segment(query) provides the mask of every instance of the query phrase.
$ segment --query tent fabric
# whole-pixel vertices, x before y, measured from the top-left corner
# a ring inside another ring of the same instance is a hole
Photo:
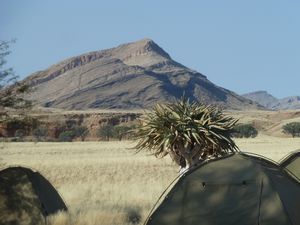
[[[23,167],[11,167],[0,171],[0,224],[29,225],[29,224],[36,225],[45,224],[45,216],[61,211],[67,210],[67,207],[53,186],[39,173]]]
[[[197,167],[185,173],[177,182],[165,197],[161,203],[145,222],[148,225],[231,225],[237,224],[250,225],[258,224],[261,225],[300,225],[300,183],[283,170],[280,166],[268,160],[258,157],[245,154],[235,154],[216,160],[212,160]]]
[[[290,172],[300,180],[300,150],[297,150],[290,154],[282,160],[281,159],[280,166],[286,169]]]

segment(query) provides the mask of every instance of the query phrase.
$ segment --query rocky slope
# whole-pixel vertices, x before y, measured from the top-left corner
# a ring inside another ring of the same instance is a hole
[[[249,94],[244,94],[243,97],[247,98],[250,100],[254,101],[268,109],[275,110],[287,110],[300,109],[300,97],[298,96],[292,96],[280,99],[278,99],[273,96],[267,92],[265,91],[255,91],[257,92],[247,93]]]
[[[209,103],[221,105],[222,107],[234,109],[251,109],[260,108],[257,104],[228,90],[218,86],[209,81],[206,76],[196,71],[190,69],[176,62],[160,47],[153,41],[149,39],[144,39],[139,41],[118,46],[118,47],[105,50],[92,52],[71,58],[54,65],[45,70],[33,74],[23,81],[28,84],[33,88],[31,94],[26,97],[35,101],[40,105],[47,107],[70,109],[107,108],[135,109],[140,108],[147,108],[158,102],[168,102],[180,97],[184,94],[192,100],[203,101]]]

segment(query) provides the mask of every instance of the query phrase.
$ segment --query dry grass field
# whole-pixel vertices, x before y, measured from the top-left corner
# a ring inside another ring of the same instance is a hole
[[[293,122],[300,122],[300,110],[293,110],[273,111],[269,111],[255,110],[253,111],[227,111],[227,113],[235,118],[239,119],[239,123],[249,123],[253,125],[258,129],[260,134],[269,135],[267,136],[284,137],[289,137],[289,136],[283,133],[282,130],[282,126],[288,123]]]
[[[120,225],[133,224],[128,216],[142,215],[141,222],[142,223],[153,205],[162,192],[177,175],[178,168],[168,159],[157,159],[142,152],[135,154],[134,150],[128,149],[135,144],[131,142],[75,142],[67,143],[0,143],[0,168],[15,165],[20,165],[40,171],[57,189],[65,201],[69,209],[69,213],[61,213],[48,219],[50,225]],[[300,138],[280,138],[265,136],[260,136],[254,139],[237,139],[236,141],[241,150],[261,154],[275,160],[279,160],[289,152],[300,148]]]

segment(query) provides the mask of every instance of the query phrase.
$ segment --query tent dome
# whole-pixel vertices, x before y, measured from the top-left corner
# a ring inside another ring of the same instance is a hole
[[[280,166],[286,169],[290,172],[300,180],[300,150],[298,150],[293,152],[287,156],[282,160],[280,162]]]
[[[45,224],[45,217],[60,210],[67,210],[67,207],[55,189],[47,179],[46,179],[39,173],[23,167],[11,167],[0,171],[0,224],[12,224],[19,225],[32,224],[36,225]]]
[[[250,225],[256,224],[263,225],[300,225],[300,184],[298,179],[293,177],[284,169],[278,164],[259,156],[249,155],[251,154],[238,153],[222,158],[208,161],[189,171],[179,178],[177,182],[165,196],[161,203],[145,222],[148,225],[235,225],[239,224]]]

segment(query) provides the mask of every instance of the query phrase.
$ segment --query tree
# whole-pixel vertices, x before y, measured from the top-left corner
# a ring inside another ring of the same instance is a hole
[[[300,135],[300,122],[291,122],[287,124],[285,124],[282,128],[284,133],[292,135],[293,138],[297,136],[299,137]]]
[[[235,126],[232,132],[232,136],[238,138],[254,138],[256,137],[258,133],[257,129],[250,124],[239,124]]]
[[[37,128],[32,131],[34,132],[32,132],[34,137],[35,137],[37,141],[41,141],[43,139],[47,136],[48,132],[47,128],[41,127],[37,127]]]
[[[128,134],[128,131],[131,130],[131,127],[122,125],[117,125],[119,126],[115,126],[113,127],[112,136],[120,141],[123,139],[126,134]]]
[[[103,138],[107,141],[109,141],[113,134],[113,125],[112,125],[109,124],[105,125],[99,128],[98,133],[97,131],[97,136],[101,138]]]
[[[23,116],[7,116],[9,117],[5,119],[7,120],[1,121],[2,123],[6,128],[6,129],[8,136],[12,136],[14,135],[16,130],[22,130],[27,134],[31,133],[31,131],[37,127],[38,127],[39,123],[39,122],[36,118],[30,117],[26,115],[21,115]]]
[[[74,131],[72,130],[68,130],[70,131],[64,131],[58,135],[60,136],[58,137],[59,141],[64,142],[71,142],[76,136]]]
[[[87,127],[83,126],[77,126],[79,127],[75,127],[75,134],[76,136],[81,138],[81,142],[82,140],[83,142],[89,133],[89,131]]]
[[[23,139],[25,136],[25,131],[21,129],[19,129],[15,131],[15,137],[16,137],[18,141],[23,141]]]
[[[147,150],[151,152],[157,157],[163,157],[168,155],[183,169],[187,169],[195,165],[201,161],[213,157],[219,157],[234,152],[238,151],[238,148],[231,138],[231,132],[237,121],[231,117],[224,115],[222,111],[213,106],[209,106],[199,103],[190,103],[188,99],[183,98],[171,104],[158,104],[148,113],[141,119],[140,124],[137,128],[135,134],[137,138],[138,142],[135,147],[138,151]]]
[[[0,108],[8,107],[13,108],[27,108],[31,107],[31,101],[25,100],[22,96],[22,94],[27,93],[29,89],[27,85],[19,83],[17,80],[18,76],[15,73],[12,68],[4,68],[4,67],[7,62],[5,58],[7,56],[11,53],[9,50],[10,44],[11,44],[15,41],[0,41]]]

